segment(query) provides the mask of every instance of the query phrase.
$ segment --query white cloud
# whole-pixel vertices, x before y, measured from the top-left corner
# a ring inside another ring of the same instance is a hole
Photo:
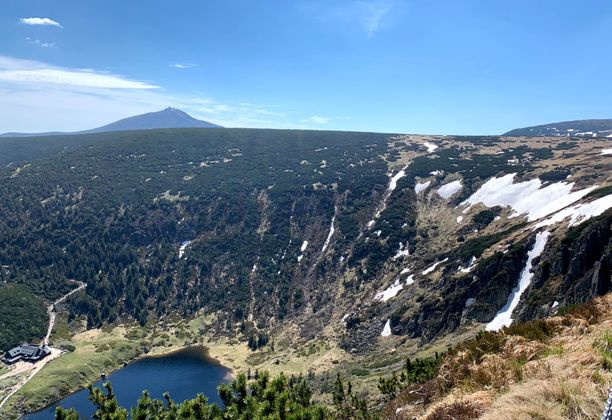
[[[197,67],[197,64],[189,63],[175,63],[170,65],[170,66],[178,69],[186,69],[190,68]]]
[[[308,118],[301,120],[302,123],[310,124],[314,124],[321,125],[329,123],[331,119],[327,117],[317,116],[319,115],[315,115]]]
[[[48,42],[42,41],[38,39],[34,39],[27,37],[26,39],[29,43],[45,48],[56,48],[56,43],[54,42]]]
[[[50,26],[55,26],[60,28],[64,28],[61,24],[54,20],[49,18],[44,17],[46,18],[30,17],[32,18],[21,18],[20,21],[23,24],[29,25]]]
[[[121,76],[85,69],[66,69],[35,62],[10,58],[0,56],[0,81],[33,85],[59,85],[113,89],[153,89],[158,87],[145,82],[131,80]]]
[[[181,109],[195,117],[228,127],[281,128],[292,128],[296,126],[291,117],[272,105],[262,105],[244,101],[233,103],[223,103],[198,92],[189,95],[172,93],[154,85],[109,73],[86,69],[60,68],[36,61],[17,59],[0,55],[0,133],[11,131],[30,132],[59,131],[74,131],[92,128],[132,115],[159,110],[169,106]]]

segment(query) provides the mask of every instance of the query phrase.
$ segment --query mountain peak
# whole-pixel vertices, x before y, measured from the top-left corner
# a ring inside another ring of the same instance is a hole
[[[145,130],[171,128],[222,128],[221,126],[202,120],[195,119],[187,113],[177,108],[170,106],[162,110],[142,114],[122,119],[103,126],[88,130],[64,133],[60,132],[32,133],[5,133],[0,135],[0,137],[19,137],[42,136],[68,134],[81,134],[120,131]]]
[[[88,131],[89,132],[124,131],[131,130],[140,130],[164,128],[220,128],[220,126],[201,120],[196,119],[178,108],[168,107],[162,110],[138,115],[126,118],[104,126]]]

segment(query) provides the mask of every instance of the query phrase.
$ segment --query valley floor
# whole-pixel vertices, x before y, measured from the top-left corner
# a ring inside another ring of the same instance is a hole
[[[382,418],[399,419],[479,418],[488,419],[599,419],[612,378],[612,293],[586,305],[584,309],[544,320],[519,325],[500,333],[486,333],[473,339],[474,332],[422,350],[420,354],[427,354],[452,344],[456,348],[444,358],[436,378],[424,384],[412,384],[384,406]],[[208,348],[210,356],[235,372],[266,370],[277,373],[310,375],[320,391],[326,391],[338,372],[353,382],[358,392],[367,392],[369,404],[377,406],[382,397],[377,388],[378,377],[388,375],[402,365],[406,357],[413,356],[407,347],[365,358],[348,354],[337,347],[332,339],[317,339],[297,346],[291,337],[289,324],[285,331],[287,336],[279,335],[273,344],[253,353],[244,343],[234,339],[207,339],[207,330],[215,321],[215,317],[202,315],[189,321],[168,317],[157,325],[121,325],[74,333],[69,331],[65,316],[60,314],[50,338],[54,346],[75,351],[64,351],[59,357],[49,358],[32,378],[30,370],[3,369],[0,373],[0,397],[5,398],[18,382],[31,377],[7,402],[3,409],[2,418],[17,418],[19,414],[40,408],[97,380],[102,372],[108,373],[139,357],[164,354],[189,345],[202,344]]]

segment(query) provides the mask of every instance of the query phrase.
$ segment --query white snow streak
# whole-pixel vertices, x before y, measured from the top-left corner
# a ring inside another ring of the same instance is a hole
[[[434,271],[435,271],[438,266],[439,265],[447,261],[448,259],[449,258],[445,258],[444,260],[434,263],[433,265],[427,268],[423,271],[422,272],[423,275],[426,275]]]
[[[511,325],[513,321],[512,314],[519,302],[522,294],[530,284],[534,274],[532,273],[533,263],[533,259],[539,256],[543,251],[548,239],[550,233],[547,231],[537,233],[535,242],[532,248],[528,253],[528,258],[526,264],[521,273],[518,285],[512,291],[508,298],[506,305],[498,311],[493,320],[487,324],[486,331],[496,331],[504,327]]]
[[[321,252],[325,252],[325,251],[329,245],[333,235],[335,231],[334,225],[336,216],[335,214],[332,219],[330,229],[328,235],[322,248]]]
[[[441,196],[443,198],[447,199],[451,197],[457,193],[462,189],[462,184],[461,180],[457,180],[446,184],[442,186],[437,190],[437,194]]]
[[[467,212],[471,206],[477,203],[481,203],[488,207],[500,206],[510,206],[514,211],[510,217],[515,217],[522,214],[526,214],[529,221],[536,220],[556,212],[577,201],[593,190],[595,186],[572,192],[573,183],[560,182],[548,185],[542,188],[542,183],[538,178],[523,182],[513,183],[515,173],[492,179],[488,181],[476,192],[461,204],[470,205],[463,211]]]
[[[391,334],[390,320],[388,319],[381,333],[381,336],[386,337],[390,336]]]
[[[179,248],[179,259],[183,257],[185,249],[189,246],[192,241],[190,240],[182,242]]]
[[[308,245],[308,241],[304,241],[301,246],[300,250],[302,251],[300,252],[304,252],[306,249]]]
[[[603,149],[600,154],[601,155],[608,155],[612,154],[612,148],[606,148],[608,149]],[[612,135],[611,135],[607,137],[612,137]]]
[[[397,186],[397,182],[403,177],[405,176],[405,171],[406,167],[404,169],[400,170],[397,174],[392,177],[391,178],[390,183],[388,189],[390,192],[394,191]]]

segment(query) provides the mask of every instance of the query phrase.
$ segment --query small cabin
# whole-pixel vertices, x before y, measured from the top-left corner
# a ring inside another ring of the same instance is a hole
[[[13,348],[6,352],[4,356],[0,360],[7,364],[13,364],[19,361],[25,361],[33,363],[43,359],[51,353],[51,351],[49,347],[45,345],[40,346],[36,346],[31,344],[23,344]]]

